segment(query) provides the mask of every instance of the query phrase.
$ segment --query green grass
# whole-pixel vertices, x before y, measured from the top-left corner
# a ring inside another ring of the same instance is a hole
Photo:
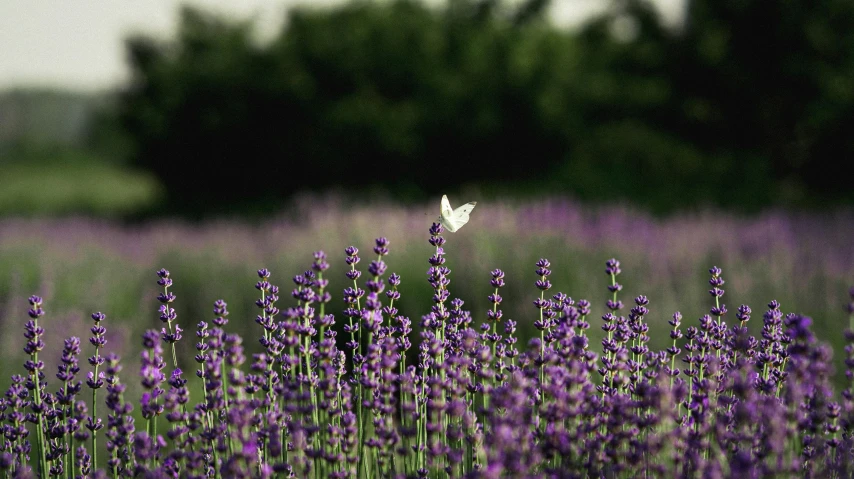
[[[92,162],[65,161],[45,164],[31,163],[4,165],[0,177],[0,216],[17,216],[87,214],[109,217],[116,217],[131,214],[151,208],[162,198],[163,192],[157,180],[149,173],[127,169],[121,166]]]

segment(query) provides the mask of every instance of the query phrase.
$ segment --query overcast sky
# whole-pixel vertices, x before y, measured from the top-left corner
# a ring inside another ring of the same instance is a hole
[[[212,0],[183,2],[175,0],[0,0],[0,90],[20,86],[44,86],[90,91],[113,87],[127,78],[122,38],[133,32],[143,32],[167,38],[175,31],[180,4],[188,3],[239,18],[255,17],[259,35],[270,37],[277,32],[288,8],[297,5],[327,6],[343,2],[341,0]],[[553,0],[552,13],[555,22],[569,26],[576,25],[608,4],[609,0]],[[674,22],[680,16],[682,0],[654,0],[665,17]]]

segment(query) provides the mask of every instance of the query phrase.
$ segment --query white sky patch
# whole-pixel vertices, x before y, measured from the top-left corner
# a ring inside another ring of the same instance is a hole
[[[167,39],[175,33],[181,3],[185,3],[236,18],[253,18],[260,38],[270,38],[278,32],[289,8],[296,5],[327,6],[339,4],[342,0],[212,0],[181,2],[174,0],[135,0],[119,1],[97,0],[1,0],[0,5],[0,90],[23,86],[66,88],[83,91],[93,91],[111,88],[126,80],[128,76],[123,39],[130,33],[140,32]],[[574,26],[607,7],[609,0],[554,0],[551,13],[556,24],[563,26]],[[654,0],[668,21],[675,22],[682,16],[683,0]]]

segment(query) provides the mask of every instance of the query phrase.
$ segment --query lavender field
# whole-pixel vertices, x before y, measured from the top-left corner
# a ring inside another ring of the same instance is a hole
[[[659,219],[621,207],[586,208],[560,198],[531,203],[479,203],[468,225],[455,234],[429,228],[438,213],[435,205],[407,209],[387,204],[354,207],[334,198],[305,198],[279,217],[253,224],[233,220],[195,224],[165,221],[131,227],[93,220],[0,220],[0,327],[5,391],[13,374],[25,374],[24,326],[29,314],[39,322],[27,329],[44,343],[45,376],[55,389],[54,366],[70,356],[67,336],[83,338],[82,358],[89,356],[93,312],[106,313],[103,355],[120,354],[126,403],[144,403],[128,413],[145,436],[109,442],[96,464],[111,476],[148,471],[156,477],[180,474],[239,477],[290,472],[296,477],[364,477],[404,475],[438,477],[604,477],[726,475],[850,474],[847,430],[840,432],[840,391],[847,387],[843,330],[849,327],[849,289],[854,281],[854,211],[818,215],[779,212],[744,218],[711,211]],[[250,398],[217,384],[198,345],[217,344],[198,328],[203,320],[218,332],[242,337]],[[61,448],[53,460],[43,459],[42,469],[66,466],[57,476],[80,475],[96,445],[73,459],[74,447]],[[779,422],[777,433],[799,434],[797,443],[775,444],[772,430],[756,430],[744,414]],[[251,409],[263,408],[252,428],[236,430],[242,400]],[[175,431],[160,445],[151,421],[171,406],[174,413],[158,434]],[[242,444],[219,444],[215,438],[220,426],[237,435]],[[194,447],[185,429],[195,420],[204,433]],[[22,444],[7,438],[8,468]],[[793,412],[792,405],[804,403],[812,424]],[[595,398],[598,406],[586,410],[577,404]],[[193,399],[182,409],[177,399],[188,393]],[[285,417],[286,430],[269,429]],[[201,380],[190,373],[201,364]]]
[[[706,271],[716,264],[726,272],[729,304],[762,305],[775,298],[787,309],[812,316],[820,338],[841,347],[840,329],[845,321],[846,292],[854,281],[854,211],[843,211],[822,215],[772,212],[753,217],[739,217],[711,211],[659,219],[625,208],[585,208],[568,200],[554,199],[533,203],[481,203],[462,232],[451,234],[454,281],[451,292],[476,314],[489,308],[489,271],[499,267],[507,273],[504,313],[519,322],[522,330],[530,333],[535,310],[530,303],[534,264],[541,257],[550,258],[555,286],[575,298],[585,298],[603,307],[608,278],[603,272],[604,262],[613,256],[622,262],[624,294],[633,297],[642,293],[652,299],[651,328],[666,328],[666,320],[676,309],[694,320],[707,312]],[[251,329],[255,312],[254,270],[266,266],[281,282],[309,268],[314,250],[328,253],[332,286],[344,279],[344,247],[351,245],[367,249],[379,235],[388,238],[392,245],[388,268],[402,276],[400,309],[415,318],[428,312],[431,304],[424,271],[430,249],[423,239],[426,228],[439,212],[437,204],[407,209],[388,204],[354,208],[335,198],[306,198],[280,217],[261,222],[226,221],[195,224],[170,221],[127,227],[104,221],[84,219],[32,220],[0,219],[0,320],[5,354],[17,355],[18,331],[26,315],[26,297],[36,292],[51,302],[51,316],[81,338],[89,330],[85,319],[95,309],[112,313],[117,341],[126,341],[158,323],[151,304],[158,291],[150,281],[151,272],[166,266],[177,280],[178,308],[187,325],[209,318],[212,300],[226,298],[237,316],[248,320],[232,327]],[[332,310],[338,312],[344,308],[340,282],[332,299]],[[138,348],[135,340],[126,347]]]

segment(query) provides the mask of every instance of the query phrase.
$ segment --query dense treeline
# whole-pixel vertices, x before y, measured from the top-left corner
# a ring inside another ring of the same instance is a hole
[[[275,202],[303,188],[377,184],[409,200],[471,183],[534,192],[565,193],[592,200],[625,198],[657,210],[711,204],[753,209],[773,204],[812,206],[854,200],[854,188],[830,166],[854,153],[854,5],[846,1],[690,0],[684,25],[665,26],[645,1],[626,0],[575,32],[558,29],[547,21],[547,1],[453,0],[438,7],[402,0],[387,2],[356,1],[330,10],[293,9],[280,34],[270,43],[255,42],[250,24],[229,22],[194,9],[184,9],[177,39],[165,42],[138,35],[127,42],[134,78],[119,100],[118,123],[132,141],[134,162],[155,172],[165,184],[172,206],[181,205],[188,213],[227,204],[229,209]]]

